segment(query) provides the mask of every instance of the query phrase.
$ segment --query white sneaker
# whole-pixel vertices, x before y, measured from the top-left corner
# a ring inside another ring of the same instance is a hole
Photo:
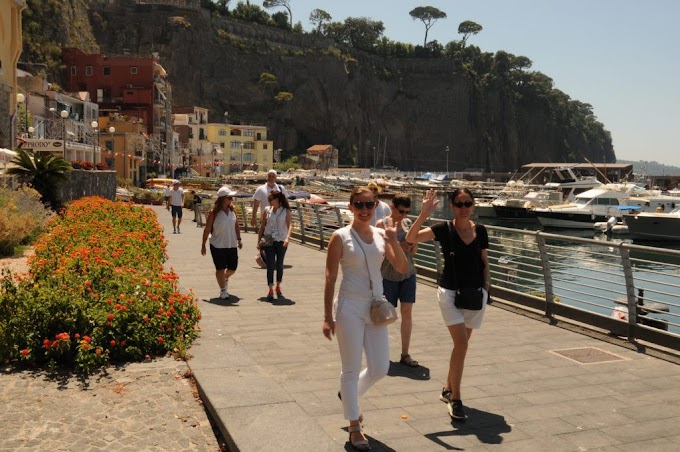
[[[231,298],[226,288],[222,288],[220,291],[220,298],[224,300]]]

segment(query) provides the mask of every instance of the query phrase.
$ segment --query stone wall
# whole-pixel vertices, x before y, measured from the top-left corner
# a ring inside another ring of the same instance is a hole
[[[59,192],[59,198],[64,202],[68,202],[77,199],[90,196],[99,196],[111,200],[115,200],[116,186],[116,176],[115,171],[98,171],[74,170],[69,173],[70,180],[61,186]]]

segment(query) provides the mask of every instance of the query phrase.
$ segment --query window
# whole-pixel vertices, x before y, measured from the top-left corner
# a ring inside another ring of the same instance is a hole
[[[246,130],[243,132],[243,136],[252,137],[256,136],[253,130]]]
[[[110,76],[111,74],[111,67],[109,66],[104,66],[103,69],[103,75],[106,76]]]
[[[77,75],[77,67],[75,66],[71,66],[71,75],[73,76]]]
[[[255,147],[253,142],[245,142],[244,145],[244,149],[254,149]]]
[[[263,143],[263,149],[266,150],[268,149],[268,147],[267,143]]]
[[[133,75],[137,75],[138,71],[138,67],[134,66],[131,66],[130,69],[130,74]]]
[[[86,66],[85,71],[85,75],[89,77],[93,75],[93,67],[91,66]]]
[[[224,129],[220,129],[218,133],[219,136],[225,136],[227,135],[227,131]]]
[[[233,149],[240,149],[241,147],[241,142],[237,141],[234,141],[230,142],[230,148]]]

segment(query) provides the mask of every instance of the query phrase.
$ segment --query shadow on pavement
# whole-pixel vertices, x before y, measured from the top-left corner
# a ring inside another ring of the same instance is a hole
[[[281,297],[275,298],[272,301],[268,301],[267,296],[259,297],[259,301],[269,303],[274,306],[291,306],[296,304],[296,302],[290,299],[286,298],[282,296]]]
[[[389,369],[387,375],[393,377],[404,377],[416,380],[430,380],[430,372],[429,368],[420,365],[416,367],[412,367],[401,364],[398,362],[394,362],[390,361]]]
[[[397,452],[392,448],[379,441],[370,435],[365,434],[369,441],[370,451],[371,451]],[[346,441],[344,449],[347,451],[356,451],[357,449],[353,447],[349,440]],[[346,426],[342,429],[347,433],[345,433],[349,438],[349,434]]]
[[[503,416],[479,410],[466,406],[465,411],[469,418],[467,421],[452,420],[451,425],[455,429],[451,431],[430,433],[425,435],[426,438],[449,450],[463,450],[446,443],[442,438],[460,436],[475,435],[481,443],[488,444],[501,444],[503,440],[500,434],[509,432],[513,429],[507,424]]]
[[[240,298],[236,296],[230,294],[230,298],[226,299],[222,299],[218,297],[213,298],[209,299],[205,299],[202,301],[213,304],[220,306],[240,306],[237,304],[240,300]]]

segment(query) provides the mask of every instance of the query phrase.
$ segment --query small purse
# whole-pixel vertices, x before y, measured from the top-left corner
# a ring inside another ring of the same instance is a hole
[[[272,247],[274,244],[273,235],[269,234],[263,234],[260,239],[259,242],[259,246],[262,247]]]
[[[350,228],[350,230],[355,240],[363,252],[368,272],[369,280],[369,285],[372,294],[372,298],[370,312],[370,316],[372,323],[376,326],[386,326],[394,322],[399,318],[395,307],[383,295],[379,297],[373,293],[373,287],[370,272],[370,268],[368,262],[366,253],[360,240],[356,235],[354,231]]]
[[[481,310],[483,306],[484,293],[481,288],[459,288],[456,292],[454,303],[455,307],[459,309],[472,310]]]

